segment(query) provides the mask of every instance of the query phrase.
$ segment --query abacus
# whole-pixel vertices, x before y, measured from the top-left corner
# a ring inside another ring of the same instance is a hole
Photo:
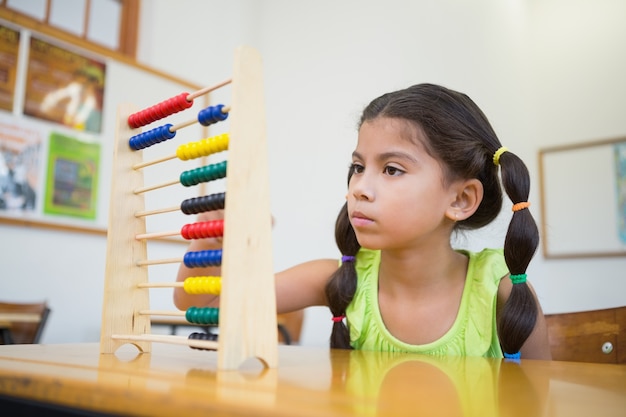
[[[153,342],[183,344],[192,348],[216,351],[218,369],[237,369],[247,358],[258,358],[269,368],[277,366],[277,324],[271,238],[271,223],[261,58],[257,51],[249,47],[238,47],[235,52],[232,78],[190,94],[184,93],[138,112],[129,104],[119,106],[118,110],[107,240],[107,257],[100,348],[102,354],[114,353],[120,346],[131,343],[144,353],[150,353]],[[170,315],[184,315],[187,320],[196,324],[218,325],[219,337],[216,342],[203,333],[194,333],[191,337],[150,334],[150,316],[164,312],[150,310],[149,293],[150,288],[172,288],[182,284],[187,292],[220,293],[219,308],[191,308],[185,312],[175,311]],[[224,220],[184,225],[179,234],[185,239],[223,236],[223,249],[216,251],[187,252],[182,259],[148,259],[147,245],[150,239],[172,235],[177,232],[146,232],[146,217],[174,210],[190,214],[224,208]],[[226,192],[202,196],[183,201],[179,207],[149,210],[145,209],[145,194],[156,189],[173,185],[193,186],[220,178],[226,178]],[[176,153],[143,162],[143,149],[173,138],[178,130],[195,123],[206,126],[228,119],[228,133],[178,146]],[[170,159],[190,160],[219,153],[227,149],[228,160],[183,172],[178,179],[163,184],[144,185],[143,169],[151,165],[168,163]],[[196,119],[176,125],[168,124],[143,132],[141,127],[191,108],[194,99],[227,85],[232,89],[230,106],[210,106],[198,112]],[[192,277],[183,282],[150,282],[148,266],[183,261],[189,268],[221,264],[222,277]]]

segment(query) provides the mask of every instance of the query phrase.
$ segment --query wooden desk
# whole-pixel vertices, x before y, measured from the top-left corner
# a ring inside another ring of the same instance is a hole
[[[95,415],[176,416],[368,416],[511,416],[624,416],[626,412],[626,366],[621,365],[523,360],[519,363],[479,358],[431,358],[416,355],[334,350],[293,346],[279,346],[279,368],[265,370],[253,359],[238,371],[216,371],[217,353],[193,350],[183,346],[154,343],[151,354],[138,354],[134,347],[125,344],[116,354],[100,355],[98,344],[0,346],[0,415],[16,415],[25,407],[35,415],[64,415],[34,407],[38,405],[66,407]]]

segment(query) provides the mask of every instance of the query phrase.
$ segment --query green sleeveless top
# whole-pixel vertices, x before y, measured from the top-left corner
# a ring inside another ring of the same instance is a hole
[[[380,260],[380,251],[361,248],[357,254],[355,262],[357,273],[357,289],[353,299],[346,309],[346,318],[350,333],[351,344],[354,349],[398,352],[406,352],[435,355],[503,357],[498,338],[496,326],[496,305],[498,288],[501,278],[509,272],[505,263],[502,250],[486,249],[476,253],[462,250],[458,251],[469,257],[468,271],[457,318],[451,328],[439,340],[423,345],[411,345],[398,340],[386,329],[380,313],[378,301],[378,275]]]

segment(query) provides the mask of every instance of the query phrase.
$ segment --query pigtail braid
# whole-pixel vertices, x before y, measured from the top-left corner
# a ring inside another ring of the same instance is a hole
[[[538,306],[530,288],[523,278],[522,282],[514,283],[509,297],[499,315],[497,323],[501,346],[506,353],[513,354],[519,352],[522,346],[534,328],[538,313]],[[506,235],[504,245],[504,253],[505,261],[512,277],[525,275],[528,266],[537,249],[539,242],[539,233],[535,220],[525,204],[523,209],[514,211]],[[530,187],[530,179],[527,167],[519,157],[510,152],[504,152],[500,158],[501,176],[504,190],[514,204],[528,202]]]
[[[345,316],[345,312],[347,307],[353,299],[356,289],[356,284],[357,280],[355,266],[355,262],[343,262],[327,283],[325,290],[329,307],[334,317],[340,317]],[[344,256],[355,256],[360,248],[354,231],[350,223],[346,203],[341,209],[336,221],[335,233],[335,237],[338,248]],[[331,336],[331,348],[351,349],[349,330],[343,320],[334,320]]]

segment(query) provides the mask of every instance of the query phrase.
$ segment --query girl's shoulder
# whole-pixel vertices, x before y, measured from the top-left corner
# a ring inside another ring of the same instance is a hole
[[[496,292],[497,306],[498,311],[507,300],[510,294],[512,287],[510,280],[502,278],[508,277],[509,271],[504,258],[503,249],[484,249],[479,252],[473,252],[463,251],[469,256],[470,260],[468,270],[468,279],[470,278],[481,287],[489,287],[489,294],[495,289]]]
[[[486,248],[477,252],[465,250],[457,250],[457,252],[464,254],[469,258],[468,267],[467,278],[474,280],[487,280],[499,286],[500,280],[508,274],[508,269],[504,257],[503,249]]]

